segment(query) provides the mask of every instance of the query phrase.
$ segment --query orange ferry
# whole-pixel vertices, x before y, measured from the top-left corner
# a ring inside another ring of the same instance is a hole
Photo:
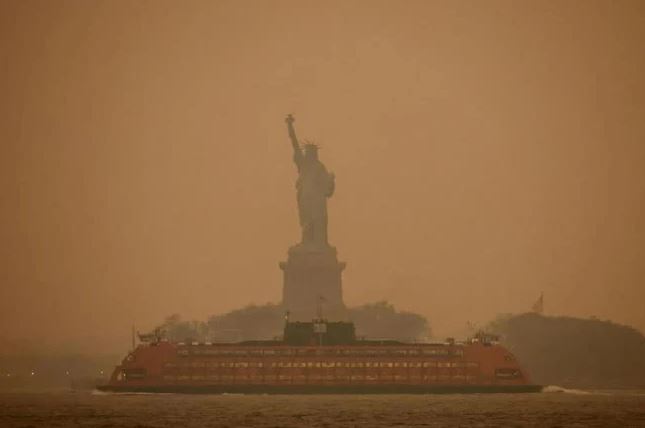
[[[480,333],[465,343],[449,340],[444,343],[408,343],[386,340],[364,340],[356,338],[353,324],[348,322],[330,322],[322,319],[312,322],[286,322],[283,340],[249,341],[234,343],[170,343],[156,334],[141,338],[147,339],[126,356],[120,365],[116,367],[108,383],[98,386],[98,390],[118,392],[224,393],[310,394],[323,393],[460,393],[541,392],[541,386],[532,384],[512,354],[498,343],[496,337]]]

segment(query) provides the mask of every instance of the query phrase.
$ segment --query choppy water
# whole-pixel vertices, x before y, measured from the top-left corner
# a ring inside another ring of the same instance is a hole
[[[565,390],[557,387],[549,387],[546,392],[537,394],[443,395],[391,395],[323,396],[198,395],[110,394],[84,392],[16,393],[0,393],[0,427],[269,427],[442,427],[446,426],[481,427],[645,427],[645,391],[615,392]]]

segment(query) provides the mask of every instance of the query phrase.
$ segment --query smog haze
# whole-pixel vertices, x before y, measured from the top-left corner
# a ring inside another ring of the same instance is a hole
[[[299,235],[294,185],[297,176],[283,118],[290,113],[297,117],[298,136],[320,145],[320,157],[336,177],[336,191],[329,203],[329,239],[347,265],[343,278],[344,301],[350,306],[382,300],[427,317],[436,336],[464,335],[466,321],[482,325],[501,313],[524,313],[544,291],[546,314],[605,318],[645,330],[645,4],[641,2],[385,1],[346,2],[258,1],[151,2],[71,1],[3,1],[0,5],[0,206],[0,336],[11,343],[41,343],[49,349],[76,349],[119,352],[129,345],[131,324],[146,331],[172,313],[199,320],[246,305],[280,301],[283,276],[278,265]]]

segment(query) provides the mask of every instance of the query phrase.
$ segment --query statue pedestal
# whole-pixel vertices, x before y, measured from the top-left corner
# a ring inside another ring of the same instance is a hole
[[[288,261],[279,263],[284,275],[282,304],[285,310],[290,312],[290,319],[296,321],[310,321],[316,317],[319,305],[321,306],[323,317],[330,320],[344,319],[345,309],[342,294],[342,272],[346,264],[337,260],[336,249],[330,246],[318,247],[314,246],[310,247],[299,244],[290,248],[288,254]]]

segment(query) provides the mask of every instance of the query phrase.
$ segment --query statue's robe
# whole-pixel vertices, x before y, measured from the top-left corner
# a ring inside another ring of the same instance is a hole
[[[323,245],[327,245],[327,198],[333,194],[334,188],[334,183],[333,176],[329,174],[324,165],[317,159],[307,159],[306,157],[295,156],[296,164],[298,168],[299,176],[296,184],[297,192],[297,198],[299,213],[299,219],[303,235],[303,243],[308,244]]]

